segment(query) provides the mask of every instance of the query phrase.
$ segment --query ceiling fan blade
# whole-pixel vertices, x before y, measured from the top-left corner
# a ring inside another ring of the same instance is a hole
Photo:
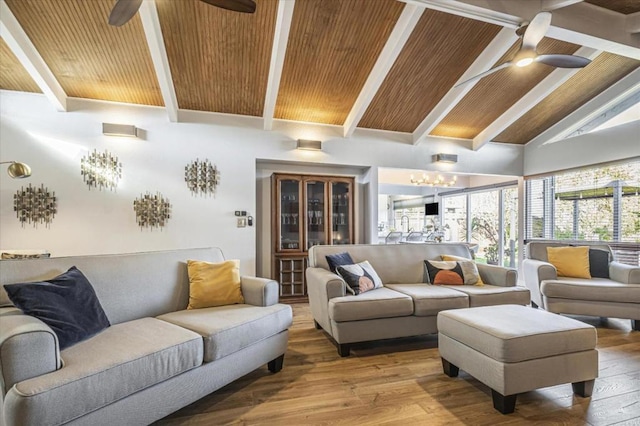
[[[473,77],[455,85],[454,88],[456,88],[471,82],[474,81],[478,80],[496,72],[500,70],[508,67],[512,65],[512,62],[506,62],[498,66],[488,70]]]
[[[556,67],[563,68],[582,68],[588,65],[591,61],[590,59],[579,56],[574,55],[558,54],[545,54],[543,55],[538,55],[535,60],[537,62]]]
[[[137,12],[142,4],[142,0],[118,0],[111,11],[108,21],[109,25],[116,26],[121,26],[128,22]]]
[[[217,7],[233,11],[247,13],[254,13],[256,9],[256,4],[254,0],[200,0],[206,3]]]
[[[552,16],[550,12],[539,12],[527,26],[523,36],[522,45],[522,49],[531,50],[535,50],[537,45],[542,39],[548,31],[551,21]]]

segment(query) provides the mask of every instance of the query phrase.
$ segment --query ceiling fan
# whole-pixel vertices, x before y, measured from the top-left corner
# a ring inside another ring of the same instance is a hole
[[[458,87],[465,84],[485,77],[499,70],[512,66],[524,67],[536,62],[560,68],[583,68],[591,62],[590,59],[575,55],[559,54],[537,54],[536,47],[545,35],[550,26],[551,20],[551,12],[539,12],[528,25],[522,26],[516,30],[516,34],[522,38],[521,46],[513,59],[488,70],[454,86]]]
[[[128,22],[137,12],[141,5],[143,0],[118,0],[111,11],[108,22],[110,25],[117,26],[121,26]],[[206,3],[217,7],[233,11],[247,13],[254,13],[256,9],[256,4],[254,0],[200,0]]]

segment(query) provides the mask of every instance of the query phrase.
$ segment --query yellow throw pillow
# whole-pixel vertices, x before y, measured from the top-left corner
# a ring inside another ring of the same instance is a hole
[[[548,260],[557,270],[557,275],[565,277],[584,278],[591,279],[589,264],[589,246],[580,246],[578,247],[547,247],[547,256]]]
[[[441,255],[441,259],[444,261],[468,261],[473,262],[473,260],[461,256],[447,255]],[[478,286],[484,286],[485,284],[482,280],[481,276],[480,275],[478,271],[478,281],[473,285]]]
[[[187,263],[190,289],[188,309],[194,309],[226,305],[245,303],[241,290],[241,285],[239,267],[239,260],[229,260],[218,263],[213,263],[201,261],[188,260]]]

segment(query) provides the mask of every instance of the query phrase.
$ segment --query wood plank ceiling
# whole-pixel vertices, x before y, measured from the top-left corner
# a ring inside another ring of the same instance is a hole
[[[275,98],[275,119],[343,126],[392,34],[404,10],[416,6],[393,0],[297,0],[294,5],[279,89]],[[241,14],[217,8],[198,0],[154,0],[179,109],[263,117],[268,81],[271,70],[274,38],[282,23],[278,24],[278,0],[258,0],[256,14]],[[67,96],[159,106],[164,104],[140,17],[136,16],[122,28],[107,25],[107,18],[115,0],[6,0],[6,4],[60,84]],[[364,111],[357,127],[412,134],[455,84],[500,32],[501,26],[426,8],[404,44],[398,47],[397,57]],[[501,132],[493,141],[525,144],[640,66],[640,61],[605,52]],[[472,140],[555,69],[538,63],[522,69],[510,66],[479,81],[431,130],[430,135]],[[42,92],[4,41],[0,39],[0,89]],[[640,12],[640,2],[636,0],[584,0],[611,14],[630,14]],[[574,54],[581,46],[545,37],[538,46],[538,53]],[[486,64],[486,69],[512,59],[519,47],[517,42],[494,64]]]

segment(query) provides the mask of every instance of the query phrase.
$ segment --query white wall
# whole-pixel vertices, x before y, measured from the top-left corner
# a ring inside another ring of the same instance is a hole
[[[267,213],[258,208],[256,163],[262,160],[365,170],[362,179],[362,205],[371,215],[363,219],[364,235],[375,235],[377,219],[378,166],[420,169],[432,163],[432,156],[438,152],[457,153],[459,162],[445,171],[457,172],[522,175],[524,147],[514,145],[488,144],[477,152],[470,150],[465,144],[441,139],[432,139],[417,146],[406,142],[406,135],[358,130],[350,140],[339,137],[340,128],[277,121],[273,131],[261,130],[261,119],[193,112],[181,112],[181,123],[170,123],[163,108],[130,105],[71,99],[69,112],[57,112],[42,95],[0,91],[0,161],[14,160],[26,162],[33,168],[33,176],[26,180],[11,180],[3,169],[0,174],[0,249],[46,248],[55,256],[127,252],[209,246],[221,246],[227,258],[240,258],[243,273],[254,273],[256,269],[257,227],[236,228],[234,210],[245,210],[261,223],[268,222]],[[13,194],[22,186],[30,183],[37,186],[43,183],[58,196],[58,212],[50,228],[29,226],[21,227],[12,209]],[[117,155],[123,164],[123,179],[116,192],[89,190],[80,177],[80,158],[93,148]],[[160,191],[172,204],[174,213],[163,231],[137,228],[132,205],[134,199],[147,191]],[[221,170],[221,183],[215,198],[193,197],[184,183],[184,166],[197,158],[207,158]],[[145,140],[104,136],[101,132],[101,122],[132,124],[146,131]],[[294,150],[296,138],[323,139],[323,151],[318,153]]]
[[[552,143],[527,144],[525,147],[524,175],[527,176],[552,172],[584,166],[621,160],[640,156],[640,119],[636,121],[615,127],[581,135],[568,139]]]

